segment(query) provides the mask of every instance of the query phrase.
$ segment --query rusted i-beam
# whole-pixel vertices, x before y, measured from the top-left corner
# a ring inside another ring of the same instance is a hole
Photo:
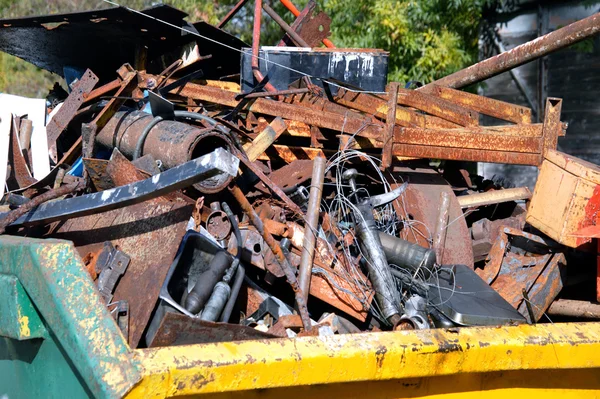
[[[311,324],[306,304],[305,297],[294,272],[289,262],[278,244],[270,233],[265,228],[262,220],[258,215],[240,188],[233,184],[229,189],[232,194],[235,198],[244,212],[249,216],[251,222],[256,228],[263,238],[275,256],[285,274],[287,280],[294,292],[298,311],[302,320],[303,326],[306,332],[311,330]]]
[[[573,23],[555,31],[518,46],[510,50],[492,57],[419,88],[418,90],[427,92],[433,89],[434,85],[444,86],[454,88],[461,88],[481,81],[544,56],[600,33],[600,12],[589,17]]]

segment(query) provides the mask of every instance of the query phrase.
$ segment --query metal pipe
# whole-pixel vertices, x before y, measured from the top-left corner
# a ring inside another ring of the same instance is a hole
[[[258,83],[262,82],[265,78],[262,74],[260,70],[259,63],[259,55],[261,22],[262,4],[262,0],[255,0],[254,18],[252,48],[252,54],[251,65],[254,77],[255,77]],[[270,83],[266,83],[265,87],[266,91],[274,92],[278,90]]]
[[[600,304],[584,301],[560,299],[552,303],[546,313],[551,316],[563,316],[594,320],[600,319]]]
[[[217,25],[217,28],[221,29],[238,13],[248,0],[240,0],[228,13]]]
[[[279,246],[273,237],[265,228],[263,222],[251,205],[246,197],[239,187],[230,185],[229,190],[238,202],[243,211],[249,216],[251,222],[256,228],[263,238],[275,256],[283,271],[289,284],[294,292],[295,297],[298,309],[305,331],[310,331],[312,327],[303,293],[298,283],[296,276],[292,267]]]
[[[306,220],[305,226],[302,253],[298,273],[298,278],[300,287],[304,295],[304,299],[307,300],[310,289],[310,285],[312,273],[312,268],[316,241],[317,237],[316,234],[319,227],[319,212],[322,195],[326,165],[326,158],[318,157],[313,160],[313,167]]]
[[[299,47],[312,47],[308,43],[281,18],[271,7],[264,3],[262,7],[268,15],[282,28]]]
[[[188,294],[185,301],[185,309],[194,314],[196,314],[203,309],[210,297],[216,284],[221,281],[226,271],[231,264],[231,259],[229,254],[225,251],[219,251],[214,256],[210,263],[208,268],[205,272],[200,274],[196,283],[192,289]]]
[[[600,33],[600,12],[576,22],[543,36],[516,47],[508,51],[487,59],[422,87],[418,90],[427,90],[432,89],[434,84],[454,88],[461,88],[479,82],[526,63],[586,39]]]
[[[388,262],[397,266],[410,269],[412,273],[419,271],[423,273],[423,277],[428,278],[435,265],[436,259],[435,251],[407,241],[400,238],[379,232],[380,241]]]
[[[443,256],[445,245],[449,214],[450,200],[450,195],[446,192],[441,192],[441,198],[438,219],[436,225],[434,233],[433,248],[435,251],[438,264],[443,265]]]
[[[526,187],[521,187],[517,188],[514,188],[498,190],[491,190],[486,192],[467,195],[456,197],[461,208],[466,208],[482,206],[512,201],[530,199],[532,195],[531,191]]]
[[[200,319],[206,321],[216,321],[222,313],[223,308],[230,297],[231,289],[227,283],[221,281],[217,282],[200,316]]]
[[[163,120],[163,118],[157,115],[144,129],[139,137],[137,142],[135,148],[132,158],[134,160],[138,159],[141,155],[146,138],[150,132],[153,127]]]
[[[228,322],[239,293],[243,281],[245,276],[245,268],[240,262],[235,272],[235,277],[233,282],[230,296],[221,314],[220,321],[223,322]],[[237,243],[237,248],[236,259],[240,260],[241,258],[243,247],[242,238],[237,219],[226,202],[222,202],[221,206],[229,218]]]

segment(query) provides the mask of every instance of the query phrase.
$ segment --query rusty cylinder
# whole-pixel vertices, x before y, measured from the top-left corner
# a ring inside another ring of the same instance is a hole
[[[144,142],[141,155],[151,154],[156,160],[160,160],[164,168],[168,169],[211,152],[219,147],[231,150],[232,144],[229,138],[221,132],[212,128],[201,128],[177,121],[163,120],[155,125],[150,131]],[[153,115],[140,111],[119,111],[115,115],[97,135],[96,140],[97,144],[109,149],[118,148],[120,152],[131,159],[135,151],[136,145],[146,126],[153,120]],[[218,175],[210,179],[194,185],[200,192],[208,194],[218,192],[225,188],[232,181],[232,176]]]

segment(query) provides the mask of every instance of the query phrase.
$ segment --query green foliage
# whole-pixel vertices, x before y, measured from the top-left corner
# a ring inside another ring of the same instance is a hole
[[[380,48],[390,52],[389,66],[389,79],[402,82],[417,80],[425,83],[439,78],[477,61],[478,30],[483,8],[490,5],[491,0],[320,0],[319,4],[332,19],[332,39],[338,47]],[[44,96],[54,82],[60,78],[13,57],[0,52],[0,91],[31,96]],[[110,7],[110,5],[99,0],[0,0],[0,15],[6,18],[69,12]],[[163,2],[189,13],[189,21],[203,20],[215,24],[236,4],[238,0],[172,0]],[[234,19],[226,26],[226,30],[250,44],[251,40],[253,17],[253,2],[249,1]],[[282,29],[263,12],[261,35],[261,45],[275,45],[283,35]],[[156,3],[152,0],[118,0],[120,4],[137,9],[142,9]],[[290,25],[294,18],[278,0],[272,0],[268,2]],[[309,0],[294,0],[294,4],[301,10]]]
[[[341,47],[371,47],[384,49],[390,52],[389,65],[389,79],[402,82],[416,80],[426,83],[444,76],[476,61],[478,52],[477,44],[479,24],[484,6],[488,6],[491,2],[486,0],[355,0],[350,2],[345,0],[325,0],[322,7],[332,18],[333,41]]]

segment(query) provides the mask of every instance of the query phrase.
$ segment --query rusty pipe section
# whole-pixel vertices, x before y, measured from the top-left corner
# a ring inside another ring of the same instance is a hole
[[[428,84],[417,90],[429,91],[433,89],[435,85],[444,86],[452,88],[461,88],[476,83],[554,52],[586,39],[600,33],[600,12],[571,24],[502,53]]]
[[[228,137],[221,132],[212,128],[201,128],[185,123],[168,120],[163,120],[152,127],[144,142],[140,156],[150,154],[156,159],[161,161],[164,168],[169,169],[211,152],[217,148],[223,148],[231,151],[233,145]],[[138,143],[145,129],[154,119],[152,115],[139,111],[119,111],[96,136],[96,143],[109,149],[116,148],[127,157],[132,158]],[[222,190],[232,181],[233,177],[221,174],[194,185],[200,191],[207,194],[214,193]]]
[[[242,209],[249,217],[251,222],[263,238],[275,256],[275,258],[280,265],[294,293],[298,309],[305,331],[311,331],[311,324],[304,295],[299,285],[293,269],[283,252],[281,248],[270,233],[266,230],[263,222],[239,187],[230,185],[229,190],[237,201]]]
[[[442,192],[440,196],[440,203],[438,219],[436,223],[435,232],[434,230],[433,248],[435,252],[437,261],[439,265],[443,265],[443,257],[445,246],[449,215],[450,201],[450,195],[446,192]]]
[[[572,317],[593,320],[600,320],[600,304],[584,301],[576,300],[558,299],[552,303],[547,311],[547,315],[553,316]]]
[[[306,301],[310,290],[310,283],[312,275],[312,268],[317,236],[316,234],[319,227],[319,213],[324,181],[325,170],[326,162],[325,158],[318,157],[313,160],[313,167],[310,191],[304,233],[303,245],[298,274],[299,284]]]
[[[262,0],[255,0],[254,19],[253,31],[251,67],[252,67],[253,74],[257,81],[257,83],[263,82],[264,77],[260,71],[259,63],[260,47],[261,14],[262,12]],[[265,87],[266,91],[273,92],[278,90],[270,83],[266,83]]]

